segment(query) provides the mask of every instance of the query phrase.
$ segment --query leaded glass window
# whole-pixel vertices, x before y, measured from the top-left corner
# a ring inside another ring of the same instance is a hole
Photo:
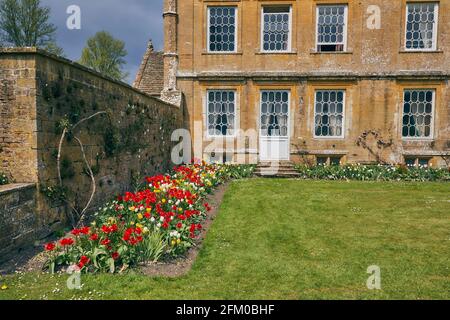
[[[406,138],[427,138],[432,137],[433,111],[434,103],[434,90],[404,90],[403,115],[403,126],[402,135]]]
[[[236,108],[236,92],[229,90],[211,90],[207,92],[207,127],[209,136],[230,136],[234,135],[235,130]]]
[[[406,39],[406,50],[432,50],[436,48],[436,35],[437,29],[438,7],[438,3],[409,3],[407,6]]]
[[[344,51],[346,45],[347,11],[347,5],[319,5],[317,9],[317,49],[319,52],[332,51]]]
[[[211,52],[235,52],[237,46],[236,42],[237,28],[237,8],[233,7],[209,7],[208,10],[209,14],[208,37],[208,50]]]
[[[345,91],[341,90],[320,90],[316,91],[315,112],[315,137],[343,137],[344,133],[344,113]]]
[[[267,137],[288,137],[289,105],[289,91],[271,90],[266,91],[262,91],[261,98],[261,135]]]
[[[290,51],[290,41],[291,43],[290,35],[291,21],[290,23],[291,15],[291,9],[290,5],[285,7],[263,7],[263,13],[262,24],[263,22],[262,47],[263,51],[275,51],[273,52],[282,51]]]

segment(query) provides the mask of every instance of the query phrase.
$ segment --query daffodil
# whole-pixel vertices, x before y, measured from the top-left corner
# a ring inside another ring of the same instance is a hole
[[[1,286],[1,290],[5,290],[9,288],[8,287],[6,284],[4,284]]]

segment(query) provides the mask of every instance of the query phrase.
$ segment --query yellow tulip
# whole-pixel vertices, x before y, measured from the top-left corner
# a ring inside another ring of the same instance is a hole
[[[174,240],[172,240],[171,243],[172,246],[175,246],[176,245],[176,241]]]
[[[9,288],[8,287],[5,283],[3,286],[2,284],[1,290],[5,290]]]
[[[136,208],[133,206],[128,209],[131,211],[135,211]]]
[[[150,213],[152,209],[153,208],[149,207],[147,209],[146,207],[146,212],[149,213]]]
[[[143,219],[143,216],[140,212],[137,216],[138,219],[141,220]]]
[[[162,199],[162,203],[166,203],[167,200],[166,199]]]

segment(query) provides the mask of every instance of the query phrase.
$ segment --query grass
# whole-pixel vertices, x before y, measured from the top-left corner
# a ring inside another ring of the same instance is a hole
[[[189,275],[175,279],[146,277],[136,272],[120,275],[82,275],[83,290],[74,292],[65,287],[67,275],[48,275],[31,273],[4,277],[0,282],[7,284],[8,289],[0,291],[0,299],[244,299],[450,299],[450,183],[407,183],[345,182],[251,179],[233,182],[225,196],[218,216],[207,236],[204,246]],[[367,267],[377,264],[381,269],[381,290],[367,290],[366,283],[368,278]]]

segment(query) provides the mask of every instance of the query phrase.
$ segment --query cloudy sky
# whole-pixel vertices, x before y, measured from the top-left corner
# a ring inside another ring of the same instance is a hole
[[[52,22],[58,27],[57,38],[58,45],[63,48],[67,57],[73,60],[79,60],[82,49],[85,45],[87,39],[93,35],[98,31],[105,30],[111,33],[115,37],[125,41],[128,53],[126,69],[130,74],[128,82],[132,82],[135,76],[149,39],[151,38],[156,49],[160,50],[163,46],[162,13],[163,0],[50,0],[41,0],[43,4],[51,8]],[[66,12],[69,5],[78,5],[81,10],[81,30],[69,30],[66,26],[66,21],[69,16]]]

